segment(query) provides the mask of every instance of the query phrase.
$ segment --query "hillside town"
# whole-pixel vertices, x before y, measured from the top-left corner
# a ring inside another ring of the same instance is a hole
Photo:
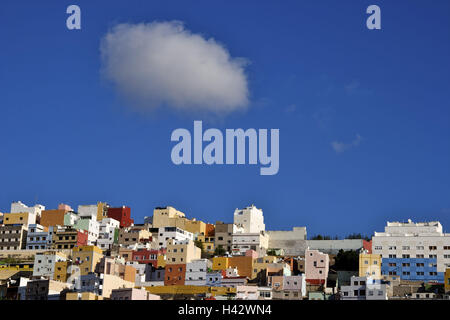
[[[343,239],[322,235],[308,237],[306,227],[302,226],[285,231],[266,229],[262,210],[253,205],[235,211],[229,222],[206,223],[191,217],[171,206],[155,208],[152,216],[144,217],[142,223],[136,223],[131,215],[131,210],[128,206],[113,207],[103,202],[90,205],[79,205],[76,211],[66,203],[50,210],[39,204],[30,207],[20,201],[12,203],[9,212],[0,213],[0,300],[411,300],[450,300],[450,234],[444,233],[441,223],[436,221],[424,222],[387,222],[384,230],[367,237],[360,234],[352,234]]]

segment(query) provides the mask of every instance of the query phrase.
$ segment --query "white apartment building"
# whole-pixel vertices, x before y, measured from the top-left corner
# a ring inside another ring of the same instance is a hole
[[[406,259],[418,259],[416,260],[411,260],[412,264],[416,261],[426,263],[436,260],[436,265],[428,265],[435,270],[427,273],[427,264],[424,268],[425,272],[421,271],[418,277],[423,276],[424,281],[431,277],[437,277],[443,281],[443,275],[446,268],[450,267],[450,233],[443,233],[443,228],[440,222],[436,221],[430,222],[421,222],[415,223],[409,219],[407,222],[387,222],[384,232],[376,232],[372,238],[372,253],[382,255],[384,272],[386,268],[385,262],[395,263],[395,258],[406,264],[410,262]],[[403,270],[403,273],[410,273],[406,275],[414,279],[414,275],[409,271]]]
[[[177,227],[160,227],[158,230],[158,243],[160,248],[166,248],[167,246],[167,242],[170,238],[171,239],[175,240],[176,242],[188,240],[194,240],[194,236],[193,233],[187,231]]]
[[[51,245],[52,241],[52,237],[49,232],[45,231],[44,227],[42,225],[36,224],[31,224],[30,223],[28,232],[27,237],[26,249],[31,250],[48,249]]]
[[[11,213],[23,213],[27,212],[36,217],[38,216],[40,217],[42,211],[45,210],[45,206],[38,204],[32,207],[29,207],[21,202],[22,201],[16,201],[18,202],[13,202],[11,205]]]
[[[234,223],[238,226],[243,228],[243,233],[260,233],[261,231],[265,231],[265,227],[263,213],[262,209],[258,209],[253,205],[250,206],[243,209],[236,209],[234,213]]]
[[[207,259],[196,259],[186,264],[185,285],[206,286],[208,269],[212,268],[212,262]]]
[[[89,218],[85,217],[78,219],[75,223],[74,228],[78,230],[86,230],[88,233],[88,239],[87,244],[90,245],[95,245],[99,236],[99,231],[100,225],[96,218]]]
[[[120,229],[120,222],[114,219],[110,218],[105,218],[100,221],[99,226],[99,233],[97,241],[97,246],[103,250],[109,250],[111,249],[113,244],[114,244],[114,240],[116,229]]]
[[[370,277],[361,277],[351,276],[350,286],[341,286],[341,300],[387,300],[387,284],[381,283],[381,280],[375,280]]]
[[[259,233],[233,233],[232,238],[232,255],[245,255],[247,250],[253,250],[257,252],[259,256],[264,256],[267,250],[269,242],[269,238],[267,234],[263,231]]]
[[[79,205],[78,208],[78,215],[81,217],[86,217],[91,218],[97,220],[98,206],[97,204],[94,205]]]
[[[55,269],[55,263],[68,260],[64,254],[57,252],[43,252],[41,253],[36,253],[34,262],[33,271],[33,277],[44,277],[48,278],[52,280],[54,275]]]

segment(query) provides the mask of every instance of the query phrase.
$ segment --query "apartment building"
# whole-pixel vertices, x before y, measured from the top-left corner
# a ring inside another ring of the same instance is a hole
[[[31,250],[45,250],[50,248],[52,243],[52,237],[49,233],[46,227],[39,224],[31,224],[28,231],[27,236],[26,249]]]
[[[205,286],[207,281],[207,274],[208,270],[212,268],[212,262],[207,259],[196,259],[186,264],[185,285],[190,285]]]
[[[254,233],[258,234],[262,231],[265,231],[265,226],[264,222],[263,211],[257,208],[253,205],[250,206],[243,209],[235,209],[234,216],[234,224],[239,227],[243,228],[243,233]]]
[[[63,204],[59,204],[58,209],[50,210],[42,210],[41,215],[40,224],[48,228],[48,227],[52,226],[56,226],[60,225],[61,226],[65,225],[64,221],[64,217],[66,213],[71,212],[73,211],[71,207],[69,205]]]
[[[312,284],[322,284],[326,286],[327,279],[329,270],[329,256],[317,250],[306,249],[305,254],[305,268],[306,282]]]
[[[153,265],[153,267],[157,268],[158,266],[158,255],[162,254],[166,254],[164,249],[156,250],[158,249],[148,249],[144,248],[142,249],[133,250],[132,255],[132,261],[141,264],[149,264]]]
[[[381,280],[376,280],[370,277],[361,277],[351,276],[350,286],[341,286],[341,300],[387,300],[387,284],[382,282]]]
[[[117,220],[120,224],[120,228],[126,228],[131,226],[134,224],[134,220],[131,217],[131,210],[129,207],[123,206],[122,207],[116,208],[109,207],[107,210],[107,216],[110,218]]]
[[[38,279],[36,280],[32,280],[27,282],[26,287],[25,300],[60,300],[60,294],[63,290],[68,288],[69,284],[51,280],[47,279],[46,280],[42,279]]]
[[[186,268],[186,264],[167,264],[165,270],[164,286],[181,285],[185,285]]]
[[[129,282],[135,282],[137,272],[136,268],[131,265],[126,263],[125,259],[121,258],[114,258],[102,256],[95,268],[95,272],[98,274],[113,275],[117,276],[122,279]]]
[[[183,241],[191,240],[192,242],[194,239],[194,237],[192,233],[177,227],[160,227],[158,233],[158,243],[160,248],[165,248],[168,244],[167,245],[168,240]]]
[[[87,231],[88,237],[87,244],[90,245],[95,245],[99,235],[99,230],[100,226],[98,220],[97,222],[96,217],[92,218],[93,217],[80,217],[75,223],[73,227],[77,230],[83,230]]]
[[[237,232],[232,235],[232,246],[231,251],[233,255],[245,255],[248,250],[253,250],[260,256],[264,256],[268,248],[269,239],[267,235],[264,231],[257,233],[241,233]]]
[[[374,254],[380,254],[382,258],[382,275],[395,275],[404,280],[413,280],[429,282],[444,282],[444,275],[446,268],[450,266],[450,234],[444,233],[440,222],[421,222],[415,223],[409,219],[407,222],[387,222],[384,232],[376,232],[372,238],[372,250]]]
[[[94,273],[89,273],[91,274],[81,275],[77,281],[80,284],[77,291],[81,293],[85,292],[89,292],[101,297],[104,299],[109,299],[114,289],[133,288],[135,283],[124,280],[116,275],[102,274],[98,275]]]
[[[10,213],[4,213],[3,220],[3,224],[8,225],[12,225],[19,224],[23,225],[27,227],[30,224],[34,224],[39,223],[41,212],[46,209],[43,205],[37,204],[33,207],[29,207],[20,201],[11,203],[11,208]]]
[[[214,243],[215,248],[221,247],[227,252],[231,253],[232,246],[233,234],[237,232],[238,228],[237,227],[234,223],[224,223],[220,221],[216,221],[216,223]]]
[[[71,249],[77,246],[87,245],[88,239],[88,231],[84,230],[77,230],[71,227],[67,226],[62,227],[59,226],[55,227],[49,227],[49,236],[52,242],[49,248],[56,249]]]
[[[183,228],[184,226],[185,214],[182,212],[170,206],[164,207],[156,207],[153,212],[152,225],[154,228],[169,227],[178,227]]]
[[[278,262],[279,259],[275,256],[262,256],[264,257],[259,257],[254,259],[253,264],[253,273],[252,271],[251,279],[253,279],[257,277],[261,272],[265,272],[266,271],[269,264]]]
[[[104,218],[99,221],[99,233],[96,245],[103,250],[110,250],[114,243],[118,243],[119,235],[120,222],[112,218]]]
[[[67,260],[67,255],[61,252],[49,251],[45,251],[47,252],[36,253],[35,256],[33,270],[33,277],[45,277],[52,280],[54,279],[55,267],[57,262],[63,262]]]
[[[72,249],[72,258],[74,265],[78,266],[80,271],[80,275],[87,275],[87,274],[95,271],[97,264],[101,261],[103,257],[103,253],[101,249],[95,246],[84,245],[82,246],[76,247]]]
[[[110,299],[113,300],[161,300],[160,296],[152,294],[146,290],[145,289],[129,288],[124,288],[122,289],[113,289],[111,293]]]
[[[129,227],[123,228],[119,230],[119,234],[118,241],[119,245],[126,247],[134,245],[137,243],[145,242],[149,242],[152,238],[152,233],[146,227],[142,226],[131,226],[133,227]]]
[[[377,280],[381,279],[381,272],[382,260],[381,255],[377,254],[370,254],[364,249],[359,255],[359,277],[370,277],[373,279]]]
[[[192,240],[177,241],[177,240],[171,239],[167,240],[166,263],[166,267],[170,264],[185,264],[197,259],[201,259],[201,249],[196,246]]]
[[[26,248],[26,240],[28,231],[27,230],[27,226],[23,225],[5,225],[0,227],[0,250],[9,250],[7,251],[16,250],[22,250]]]
[[[273,299],[278,300],[302,300],[306,295],[306,281],[305,276],[298,275],[296,276],[268,276],[268,284],[272,289]]]

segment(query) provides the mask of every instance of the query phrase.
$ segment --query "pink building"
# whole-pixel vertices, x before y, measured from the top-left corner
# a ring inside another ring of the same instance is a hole
[[[148,291],[144,289],[128,288],[124,288],[120,289],[113,289],[110,298],[112,300],[160,300],[160,296],[149,293]]]
[[[58,205],[58,210],[63,210],[69,212],[69,211],[73,211],[73,210],[69,205],[61,203],[61,204]]]
[[[249,249],[249,250],[246,251],[245,256],[249,256],[253,258],[254,259],[258,258],[258,253],[254,250]]]
[[[328,276],[329,268],[329,256],[317,250],[313,250],[307,249],[305,252],[305,268],[306,282],[312,284],[322,284],[326,285],[326,281]]]

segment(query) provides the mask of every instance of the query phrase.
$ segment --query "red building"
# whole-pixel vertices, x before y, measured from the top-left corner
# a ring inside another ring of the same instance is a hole
[[[369,241],[363,240],[363,248],[368,251],[367,253],[371,254],[372,252],[372,240]]]
[[[77,235],[77,246],[83,246],[87,245],[88,241],[88,231],[86,230],[78,230]]]
[[[116,208],[108,208],[107,215],[110,218],[112,218],[120,222],[120,227],[122,228],[131,226],[134,222],[134,221],[131,217],[131,210],[129,207],[123,206],[124,207]]]
[[[158,267],[157,263],[158,255],[164,254],[166,250],[155,250],[141,249],[137,249],[139,250],[134,250],[132,253],[132,261],[134,261],[143,264],[152,264],[152,266],[156,268]]]
[[[167,264],[165,267],[165,275],[164,284],[165,286],[170,285],[184,285],[185,283],[186,264]]]

